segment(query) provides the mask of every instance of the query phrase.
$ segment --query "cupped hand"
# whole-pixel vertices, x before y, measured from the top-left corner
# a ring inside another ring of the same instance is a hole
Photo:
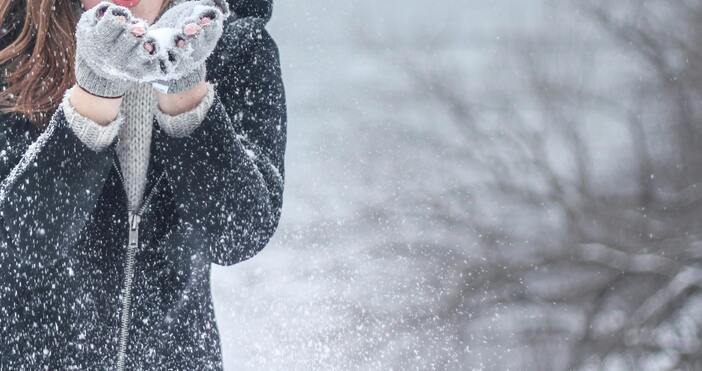
[[[159,60],[155,52],[156,39],[147,35],[148,27],[146,21],[133,16],[127,8],[104,1],[84,12],[79,20],[76,31],[77,57],[95,73],[106,79],[118,79],[130,81],[138,80],[159,73]]]
[[[182,3],[171,8],[162,15],[146,32],[146,37],[153,38],[156,42],[155,54],[159,60],[160,74],[154,81],[167,82],[177,82],[177,80],[187,79],[194,80],[188,84],[194,83],[196,79],[192,79],[193,74],[204,78],[204,63],[214,50],[223,32],[225,21],[231,14],[228,4],[225,0],[196,0]]]

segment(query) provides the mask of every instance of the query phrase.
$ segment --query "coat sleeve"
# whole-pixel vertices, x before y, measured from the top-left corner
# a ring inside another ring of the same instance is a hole
[[[0,185],[0,212],[3,230],[15,248],[28,252],[25,258],[50,264],[52,259],[59,259],[67,249],[75,242],[97,202],[112,164],[113,143],[102,151],[95,151],[84,144],[70,127],[62,102],[54,112],[48,125],[42,132],[32,128],[32,124],[18,116],[3,115],[1,132],[3,149],[2,166],[2,181]],[[27,133],[35,132],[29,141]]]
[[[0,114],[0,175],[2,179],[0,186],[0,280],[0,363],[12,369],[28,366],[37,369],[47,367],[60,359],[70,360],[78,351],[65,341],[67,335],[73,328],[67,315],[72,312],[73,301],[57,293],[71,292],[73,271],[68,255],[96,204],[112,164],[112,150],[94,151],[83,143],[69,126],[60,104],[46,128],[41,132],[19,114]]]
[[[188,136],[201,124],[212,105],[214,98],[215,88],[209,81],[207,84],[207,93],[198,105],[190,110],[176,115],[172,115],[162,112],[158,107],[155,114],[156,120],[161,130],[171,137],[183,137]]]
[[[82,115],[74,108],[69,99],[70,93],[73,88],[69,88],[64,95],[62,102],[63,112],[68,121],[70,127],[80,140],[93,150],[97,152],[101,151],[110,145],[115,139],[125,119],[121,109],[114,120],[105,125],[101,125],[89,118]]]
[[[284,156],[286,141],[286,105],[277,46],[264,27],[264,19],[249,17],[228,23],[218,46],[207,61],[208,76],[216,87],[211,103],[201,123],[185,137],[163,135],[164,141],[158,144],[161,158],[173,191],[178,213],[196,246],[202,246],[205,254],[211,262],[221,265],[232,265],[255,256],[268,242],[276,230],[281,214],[284,183]]]

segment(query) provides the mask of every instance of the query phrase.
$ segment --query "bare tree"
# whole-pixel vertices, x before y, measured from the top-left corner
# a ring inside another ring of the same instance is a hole
[[[507,365],[533,370],[608,369],[702,369],[702,237],[702,126],[702,4],[694,1],[594,1],[550,2],[554,22],[527,33],[522,30],[500,40],[503,48],[482,81],[489,83],[479,90],[471,89],[464,59],[451,57],[467,46],[487,40],[456,35],[450,30],[420,30],[412,34],[382,39],[359,28],[359,43],[399,74],[404,82],[375,92],[389,110],[380,110],[370,119],[406,129],[366,145],[406,146],[418,154],[427,179],[415,179],[415,188],[369,207],[367,220],[411,218],[425,233],[393,235],[392,247],[421,260],[440,259],[441,275],[450,275],[453,285],[439,295],[439,308],[413,318],[412,326],[425,327],[435,324],[457,324],[446,327],[452,355],[438,362],[446,368],[465,366],[500,369]],[[497,357],[486,361],[476,353]]]

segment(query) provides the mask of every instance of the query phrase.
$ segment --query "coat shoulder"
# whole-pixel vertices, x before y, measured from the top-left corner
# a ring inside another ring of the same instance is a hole
[[[226,71],[221,69],[235,65],[245,63],[263,46],[270,37],[265,28],[267,23],[264,19],[256,17],[246,17],[233,19],[225,24],[222,36],[217,46],[208,60],[208,67],[220,74],[226,75]]]

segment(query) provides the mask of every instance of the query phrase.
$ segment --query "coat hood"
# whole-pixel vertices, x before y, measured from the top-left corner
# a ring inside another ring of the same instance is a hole
[[[256,17],[264,19],[266,21],[270,20],[272,12],[273,0],[228,0],[228,1],[233,12],[239,17]]]
[[[237,18],[254,17],[263,19],[267,22],[269,21],[272,13],[273,0],[227,0],[232,11],[233,11]],[[189,0],[174,0],[172,4],[175,5]]]

